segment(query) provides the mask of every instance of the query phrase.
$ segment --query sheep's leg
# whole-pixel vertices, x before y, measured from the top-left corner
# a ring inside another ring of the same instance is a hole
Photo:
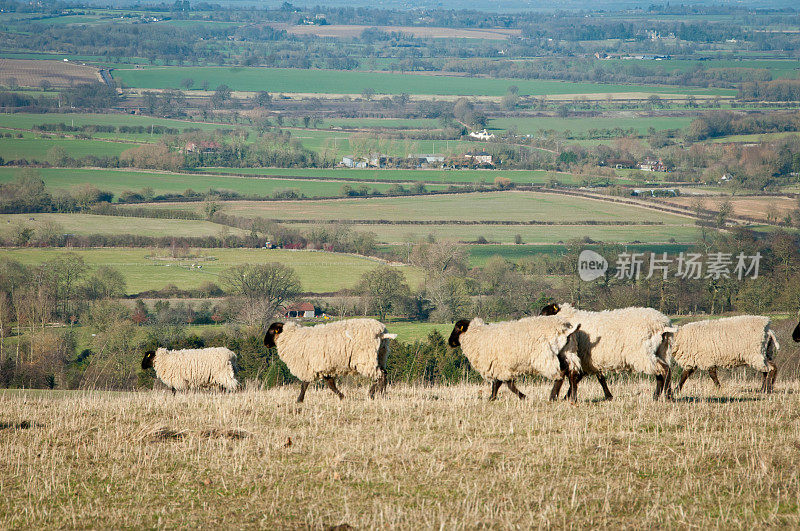
[[[721,388],[721,386],[717,373],[717,368],[715,367],[711,367],[708,371],[709,375],[717,388]]]
[[[570,399],[571,394],[573,390],[573,380],[570,376],[569,381],[570,381],[570,385],[564,397],[564,401]],[[583,379],[584,375],[583,373],[577,373],[576,382],[576,383],[581,381]]]
[[[603,390],[604,394],[604,400],[610,401],[614,398],[607,384],[607,381],[602,373],[597,373],[596,375],[597,379],[601,386]]]
[[[527,396],[524,394],[516,388],[514,380],[509,380],[505,382],[507,386],[513,393],[517,395],[520,400],[524,400]]]
[[[344,395],[338,389],[336,385],[335,378],[330,376],[323,377],[326,384],[340,399],[344,399]]]
[[[682,373],[680,379],[676,388],[676,393],[680,393],[687,379],[695,372],[696,368],[685,368]]]
[[[656,376],[657,385],[654,395],[654,400],[658,400],[663,391],[666,400],[672,400],[671,380],[671,371],[669,365],[661,360],[657,361],[659,368],[659,372]]]
[[[494,379],[496,380],[492,380],[492,389],[491,394],[489,398],[489,401],[494,401],[497,397],[497,393],[499,389],[502,384],[502,381],[498,380]]]
[[[305,381],[301,381],[301,386],[300,393],[297,400],[297,403],[302,403],[304,400],[305,394],[307,389],[309,385],[309,382]]]
[[[554,381],[549,400],[553,401],[557,400],[560,392],[560,388],[561,388],[564,382],[564,377],[561,378]]]
[[[764,375],[762,387],[761,391],[767,393],[771,393],[774,387],[774,383],[777,371],[777,367],[772,361],[767,361],[767,363],[769,370],[762,375]]]
[[[177,391],[175,387],[171,387],[171,389],[173,396],[175,396]]]
[[[382,370],[381,374],[375,382],[371,385],[369,392],[369,398],[374,399],[376,391],[381,394],[385,394],[386,387],[387,383],[387,379],[386,372]]]
[[[569,373],[570,386],[568,392],[569,399],[573,403],[577,403],[577,390],[579,381],[581,380],[583,375],[573,371]]]

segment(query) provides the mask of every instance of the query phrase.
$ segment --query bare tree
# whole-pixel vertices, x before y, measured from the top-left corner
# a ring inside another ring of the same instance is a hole
[[[271,317],[283,303],[295,297],[299,294],[301,287],[300,281],[294,269],[279,263],[268,263],[264,264],[242,264],[223,271],[220,276],[222,283],[228,288],[230,292],[244,298],[249,314],[248,321],[253,322],[253,312],[259,312],[263,320]]]

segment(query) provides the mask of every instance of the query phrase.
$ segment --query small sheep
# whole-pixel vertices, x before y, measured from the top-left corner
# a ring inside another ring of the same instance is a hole
[[[672,399],[670,360],[671,339],[677,329],[671,326],[670,319],[655,309],[634,307],[596,312],[578,310],[568,304],[551,304],[541,309],[540,315],[557,315],[581,323],[581,329],[577,334],[578,351],[582,373],[595,374],[602,387],[606,401],[613,398],[603,374],[610,371],[630,370],[655,375],[657,382],[653,400],[658,399],[663,391],[667,399]],[[557,393],[562,382],[555,381],[553,392]],[[577,393],[571,382],[569,394]],[[582,378],[582,374],[577,377],[576,385]]]
[[[515,378],[527,374],[539,374],[550,379],[562,379],[568,374],[571,383],[577,378],[579,367],[574,336],[580,325],[567,323],[559,317],[531,317],[515,321],[487,324],[481,319],[461,320],[456,323],[448,341],[449,345],[454,348],[460,346],[473,368],[492,384],[490,401],[496,399],[498,390],[503,383],[522,400],[526,396],[515,387]],[[551,394],[551,400],[556,398]]]
[[[158,379],[171,388],[173,392],[212,386],[218,386],[230,392],[235,391],[238,386],[234,369],[236,354],[225,347],[214,347],[214,348],[170,350],[163,348],[146,352],[141,364],[143,370],[154,368]]]
[[[745,315],[719,319],[693,322],[680,327],[674,338],[673,356],[677,364],[684,369],[675,391],[680,392],[685,382],[696,369],[707,370],[716,387],[721,387],[717,374],[717,367],[730,368],[747,365],[765,374],[761,390],[768,393],[773,390],[777,369],[773,359],[780,346],[774,334],[770,329],[770,321],[768,317]]]
[[[278,354],[294,376],[301,380],[301,388],[297,403],[303,402],[308,385],[317,378],[322,378],[326,384],[341,400],[345,396],[336,388],[335,377],[348,374],[360,374],[375,381],[369,390],[369,397],[373,399],[376,392],[385,393],[387,376],[386,365],[389,350],[388,340],[396,338],[396,334],[387,334],[385,325],[376,320],[361,318],[340,321],[308,327],[293,323],[273,323],[269,328],[264,339],[264,344],[270,348],[277,348]]]

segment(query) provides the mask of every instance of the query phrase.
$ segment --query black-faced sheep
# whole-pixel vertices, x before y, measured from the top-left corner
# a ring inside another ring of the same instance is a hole
[[[578,310],[567,304],[551,304],[541,309],[541,314],[557,315],[582,324],[577,336],[578,350],[582,373],[596,375],[608,401],[613,398],[603,374],[612,371],[630,370],[655,375],[657,381],[654,399],[658,399],[663,391],[667,399],[672,399],[670,360],[671,339],[677,329],[671,326],[670,319],[654,309],[635,307],[597,312]],[[557,393],[563,380],[555,382],[553,391]],[[576,393],[571,384],[570,393]]]
[[[674,338],[673,359],[684,369],[675,391],[680,392],[684,384],[696,369],[706,370],[717,388],[721,386],[717,374],[717,368],[731,368],[741,366],[749,366],[764,374],[762,391],[769,392],[773,390],[777,369],[773,359],[780,346],[770,327],[769,317],[744,315],[719,319],[693,322],[680,327]]]
[[[528,374],[539,374],[550,379],[563,379],[567,375],[571,382],[576,381],[579,367],[574,336],[580,325],[566,322],[559,317],[532,317],[514,321],[486,324],[478,317],[471,321],[461,320],[456,323],[448,341],[449,345],[454,348],[460,346],[473,368],[492,384],[490,400],[495,400],[500,387],[504,382],[521,400],[526,396],[516,388],[515,381],[517,377]]]
[[[164,348],[146,352],[142,360],[141,366],[143,370],[154,368],[158,379],[171,388],[172,392],[218,386],[230,392],[235,391],[238,386],[234,367],[236,354],[225,347],[216,347],[212,348],[172,350]]]
[[[800,321],[793,331],[792,336],[793,341],[796,342],[800,342]]]
[[[306,327],[293,323],[273,323],[269,328],[263,341],[268,348],[277,348],[278,354],[293,375],[301,381],[301,389],[297,402],[303,402],[308,385],[317,378],[322,378],[326,384],[340,399],[345,397],[336,386],[335,377],[349,374],[360,374],[375,381],[369,391],[369,397],[374,398],[376,392],[385,393],[386,383],[386,365],[388,353],[388,340],[396,338],[396,334],[387,334],[385,325],[376,320],[363,318],[346,320]]]

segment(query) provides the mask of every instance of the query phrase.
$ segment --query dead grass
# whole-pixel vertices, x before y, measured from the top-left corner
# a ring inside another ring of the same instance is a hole
[[[580,405],[545,402],[548,385],[528,382],[521,386],[530,398],[522,403],[505,391],[496,403],[487,403],[487,385],[427,388],[389,387],[389,398],[368,402],[364,385],[343,387],[348,398],[340,403],[324,388],[311,389],[303,406],[295,405],[296,386],[228,395],[200,394],[8,391],[0,394],[0,528],[78,527],[254,527],[287,528],[347,525],[360,528],[590,527],[795,527],[800,525],[800,384],[779,379],[776,394],[766,398],[755,392],[759,382],[722,374],[725,387],[717,393],[708,379],[691,378],[676,403],[652,403],[653,382],[611,382],[617,398],[611,403],[589,401],[601,395],[594,380],[582,385]]]
[[[44,80],[48,81],[52,87],[60,88],[73,86],[83,83],[96,83],[102,81],[96,68],[68,62],[49,60],[30,60],[0,59],[0,85],[8,86],[13,77],[19,86],[39,88]]]
[[[727,200],[731,202],[734,216],[746,216],[757,219],[765,220],[782,220],[785,215],[797,209],[798,205],[797,199],[771,196],[767,197],[732,197],[728,196],[722,197],[717,196],[713,197],[701,197],[705,208],[710,210],[718,211],[721,204]],[[685,207],[692,207],[698,198],[690,196],[667,199],[665,202],[679,205]]]

